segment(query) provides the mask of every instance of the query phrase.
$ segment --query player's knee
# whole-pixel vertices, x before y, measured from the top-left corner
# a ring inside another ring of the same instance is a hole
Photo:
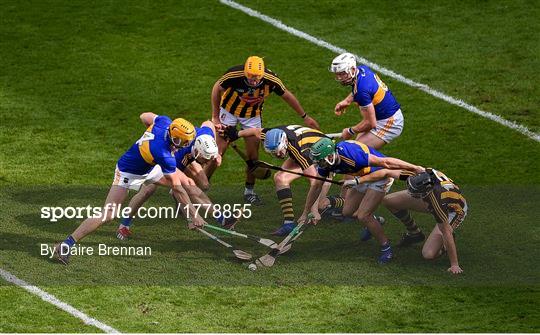
[[[358,220],[362,222],[363,223],[367,223],[373,217],[372,213],[367,212],[362,210],[358,210],[355,214]]]
[[[210,183],[207,181],[199,181],[197,184],[197,185],[204,193],[208,192],[210,188]]]
[[[432,260],[436,258],[440,255],[440,250],[436,250],[429,248],[425,248],[423,249],[422,250],[422,254],[423,258],[428,260]]]
[[[288,184],[288,182],[284,173],[280,172],[278,172],[274,174],[274,180],[275,184],[280,185],[284,185]]]

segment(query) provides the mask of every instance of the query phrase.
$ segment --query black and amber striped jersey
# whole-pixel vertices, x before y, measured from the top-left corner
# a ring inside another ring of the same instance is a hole
[[[434,169],[430,169],[433,171],[433,177],[431,178],[434,183],[433,188],[421,197],[428,204],[428,208],[430,212],[435,218],[438,223],[448,222],[453,229],[455,229],[460,225],[467,213],[468,208],[467,203],[458,186],[449,178],[443,173]],[[405,179],[414,173],[402,172],[400,179]]]
[[[318,130],[298,125],[290,125],[286,126],[281,126],[270,128],[262,128],[261,137],[264,141],[266,132],[275,128],[283,130],[287,137],[288,142],[287,151],[290,157],[304,170],[308,168],[313,163],[309,155],[310,149],[313,144],[323,137],[327,137],[325,134]]]
[[[276,74],[266,68],[264,76],[259,85],[255,87],[249,86],[244,75],[244,65],[239,65],[231,68],[218,80],[219,84],[225,91],[222,95],[220,106],[230,113],[238,117],[249,118],[259,116],[263,109],[264,99],[274,92],[280,96],[285,93],[286,89],[282,82]]]

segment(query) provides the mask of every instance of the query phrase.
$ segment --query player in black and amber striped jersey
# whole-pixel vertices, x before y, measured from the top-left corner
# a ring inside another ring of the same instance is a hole
[[[235,140],[239,137],[249,138],[254,137],[264,141],[263,145],[265,150],[273,156],[285,160],[281,167],[286,170],[316,175],[316,171],[309,154],[311,146],[320,139],[327,136],[318,130],[298,125],[289,125],[270,128],[252,128],[239,131],[233,128],[227,128],[224,132],[225,137],[231,141]],[[277,197],[282,209],[283,223],[273,234],[279,236],[285,236],[295,227],[291,185],[292,182],[301,176],[282,171],[279,171],[274,174],[274,179]],[[311,182],[315,179],[307,179]]]
[[[306,113],[297,99],[284,85],[279,77],[273,72],[267,69],[262,58],[255,56],[251,56],[246,60],[245,64],[232,67],[214,84],[211,95],[212,107],[212,120],[217,129],[225,127],[236,127],[239,123],[242,129],[262,128],[262,112],[265,99],[274,92],[290,105],[299,116],[304,119],[304,123],[309,127],[319,129],[318,123]],[[247,202],[258,205],[263,203],[254,191],[255,178],[246,168],[246,187],[244,193],[244,197]],[[258,160],[259,139],[255,137],[245,138],[247,156],[249,160]],[[224,139],[218,138],[217,143],[222,156],[225,152],[229,143]],[[206,167],[206,173],[209,178],[217,167],[214,163]]]
[[[360,177],[359,181],[363,182],[384,177],[392,177],[407,181],[407,189],[386,195],[382,203],[398,219],[404,224],[407,230],[400,242],[401,247],[424,241],[425,237],[410,214],[411,211],[431,213],[437,222],[423,246],[422,251],[423,258],[433,259],[446,252],[450,262],[449,272],[456,274],[463,273],[458,261],[457,250],[453,233],[460,226],[467,214],[468,205],[459,188],[451,179],[438,170],[428,168],[423,172],[417,174],[404,171],[383,169],[364,177]]]

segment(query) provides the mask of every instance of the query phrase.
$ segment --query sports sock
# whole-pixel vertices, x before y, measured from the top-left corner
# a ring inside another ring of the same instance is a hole
[[[62,243],[62,244],[66,244],[67,245],[71,248],[76,242],[72,236],[70,234]]]
[[[327,196],[328,201],[329,199],[330,205],[334,208],[342,208],[344,204],[344,198],[340,196]]]
[[[407,210],[400,210],[396,212],[391,213],[404,224],[406,228],[409,233],[416,233],[420,232],[420,230],[416,224],[414,220],[410,215],[410,212]]]
[[[245,184],[245,188],[244,195],[254,194],[254,185],[256,184],[247,182]]]
[[[279,203],[280,202],[283,218],[285,223],[287,223],[287,221],[294,222],[294,213],[292,199],[292,192],[290,188],[284,188],[286,189],[281,189],[276,192]]]
[[[381,245],[380,251],[383,252],[385,252],[389,250],[390,248],[391,250],[391,246],[389,242],[388,241]]]
[[[121,222],[121,226],[122,225],[128,228],[131,226],[133,219],[134,218],[128,217],[126,218],[122,218]]]

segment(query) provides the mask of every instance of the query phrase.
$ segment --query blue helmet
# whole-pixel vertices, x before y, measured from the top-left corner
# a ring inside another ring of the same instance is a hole
[[[278,128],[274,128],[266,132],[265,139],[263,144],[265,151],[269,153],[273,156],[280,158],[285,158],[287,155],[287,145],[288,143],[286,134],[283,130]]]

